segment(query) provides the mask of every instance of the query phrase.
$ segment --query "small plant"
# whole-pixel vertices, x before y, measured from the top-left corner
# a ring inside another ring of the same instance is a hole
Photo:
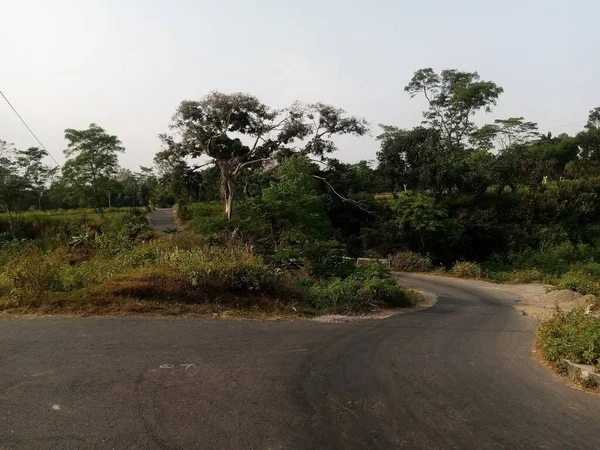
[[[181,230],[179,228],[175,227],[169,227],[164,230],[163,229],[163,233],[168,234],[176,234],[181,232]]]
[[[395,253],[390,259],[390,265],[393,270],[405,272],[430,272],[433,268],[432,260],[427,256],[408,251]]]
[[[471,262],[456,262],[450,271],[450,273],[458,277],[471,278],[480,278],[482,275],[482,270],[479,264]]]

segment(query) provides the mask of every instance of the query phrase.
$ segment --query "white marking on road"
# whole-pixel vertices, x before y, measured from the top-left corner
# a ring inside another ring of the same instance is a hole
[[[191,363],[193,364],[180,364],[180,367],[185,367],[185,370],[187,370],[191,367],[196,367],[195,364]]]
[[[54,404],[51,408],[51,410],[53,410],[57,411],[61,409],[61,405],[57,404]]]
[[[161,369],[173,369],[175,366],[172,364],[163,364],[159,366]]]

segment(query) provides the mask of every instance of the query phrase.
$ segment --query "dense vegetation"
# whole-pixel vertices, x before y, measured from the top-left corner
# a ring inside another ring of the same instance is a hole
[[[224,305],[243,303],[264,305],[267,298],[286,304],[303,301],[313,310],[363,311],[371,305],[405,305],[412,301],[382,269],[370,268],[357,271],[348,257],[390,257],[394,269],[420,271],[448,271],[457,276],[485,277],[501,281],[548,281],[585,293],[600,293],[600,108],[593,109],[584,128],[574,136],[540,133],[536,124],[521,117],[500,118],[478,127],[474,120],[490,113],[504,90],[493,82],[482,80],[476,72],[418,70],[404,90],[426,102],[423,122],[411,130],[381,124],[377,162],[344,163],[334,158],[337,135],[363,136],[370,130],[367,121],[330,105],[295,103],[286,109],[272,109],[251,95],[211,93],[199,101],[183,101],[174,114],[169,132],[160,136],[163,146],[155,158],[156,167],[135,173],[118,167],[118,154],[124,151],[119,139],[93,123],[87,130],[65,130],[67,160],[60,171],[44,164],[45,151],[33,147],[21,152],[5,142],[0,143],[0,222],[4,305],[21,305],[37,289],[58,305],[70,298],[91,299],[94,292],[113,292],[114,298],[141,299],[168,298],[185,305],[201,300]],[[112,213],[109,206],[150,206],[177,203],[188,230],[153,241],[139,213]],[[37,266],[48,277],[41,287],[24,288],[34,277],[17,271]],[[62,214],[39,211],[52,208],[68,209]],[[156,291],[158,284],[172,290],[170,294]],[[70,211],[74,208],[90,208],[86,214]]]

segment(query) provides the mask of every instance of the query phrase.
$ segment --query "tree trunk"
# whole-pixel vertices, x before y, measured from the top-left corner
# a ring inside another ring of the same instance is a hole
[[[108,200],[108,204],[109,208],[112,206],[111,203],[111,195],[110,191],[107,195]]]
[[[225,181],[225,211],[227,216],[228,222],[231,218],[233,198],[233,192],[231,179],[229,179]]]
[[[234,168],[236,164],[236,161],[228,161],[220,163],[221,175],[221,192],[223,197],[225,201],[225,212],[229,222],[231,218],[233,201]]]
[[[39,195],[38,198],[38,209],[40,212],[42,208],[41,207],[41,195]]]

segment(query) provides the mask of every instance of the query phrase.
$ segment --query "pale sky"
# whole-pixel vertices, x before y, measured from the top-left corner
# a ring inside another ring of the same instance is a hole
[[[402,90],[418,68],[477,70],[483,79],[494,81],[505,89],[493,113],[478,120],[481,124],[500,117],[521,116],[539,123],[541,131],[575,133],[583,127],[589,110],[600,105],[600,61],[598,57],[600,4],[597,0],[512,0],[490,2],[483,0],[373,0],[369,1],[325,0],[282,1],[266,0],[191,1],[109,0],[0,0],[0,87],[55,158],[63,162],[64,128],[85,128],[93,121],[119,137],[128,151],[120,159],[122,165],[135,170],[141,165],[150,165],[159,145],[157,134],[168,130],[169,119],[182,99],[196,100],[212,90],[249,92],[272,107],[282,107],[297,99],[306,102],[320,101],[342,107],[351,114],[365,117],[373,125],[371,137],[338,139],[341,150],[336,156],[348,162],[375,158],[379,122],[409,128],[420,124],[424,100],[411,98]],[[23,148],[38,145],[0,97],[0,138]]]

